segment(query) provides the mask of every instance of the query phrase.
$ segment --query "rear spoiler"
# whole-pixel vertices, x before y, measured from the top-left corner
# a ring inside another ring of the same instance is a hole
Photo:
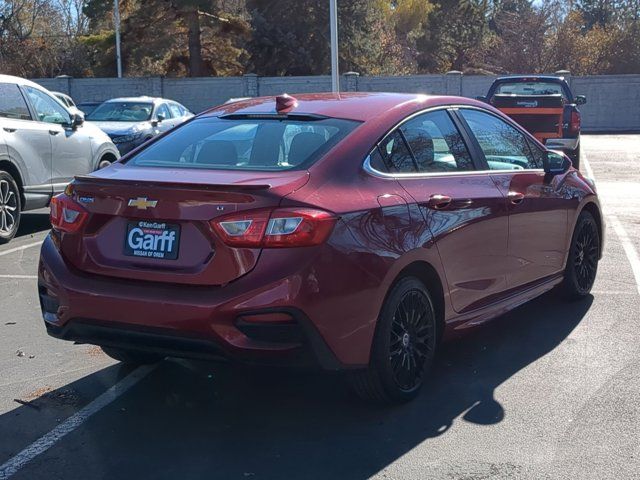
[[[185,188],[193,190],[200,190],[229,191],[233,192],[246,191],[257,191],[270,189],[272,185],[266,184],[211,184],[187,183],[167,181],[143,181],[120,179],[108,179],[96,177],[88,175],[79,175],[74,177],[74,180],[82,184],[89,184],[99,186],[141,186],[157,188]]]

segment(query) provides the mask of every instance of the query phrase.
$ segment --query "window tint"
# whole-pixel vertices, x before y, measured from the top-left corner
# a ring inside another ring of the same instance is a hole
[[[137,166],[186,168],[261,170],[287,170],[305,166],[316,160],[355,128],[359,123],[345,120],[327,119],[310,121],[290,119],[239,119],[204,118],[186,124],[148,147],[127,162]]]
[[[428,173],[473,170],[474,168],[470,155],[457,129],[446,111],[441,110],[421,115],[404,124],[401,129],[413,153],[420,172]]]
[[[517,170],[538,168],[537,163],[532,154],[525,136],[507,123],[492,115],[475,110],[461,109],[460,112],[466,121],[477,140],[486,158],[490,170]]]
[[[0,83],[0,117],[24,120],[32,120],[26,103],[17,85],[16,84]]]
[[[179,118],[183,116],[184,115],[179,105],[173,103],[168,105],[174,118]]]
[[[172,118],[172,115],[168,108],[166,104],[160,104],[156,112],[156,118],[160,115],[162,115],[165,119],[169,119]]]
[[[413,173],[417,172],[414,160],[399,130],[396,130],[382,141],[379,146],[380,152],[382,156],[382,164],[386,166],[383,172],[396,173]]]
[[[532,141],[528,139],[528,143],[532,154],[533,159],[533,163],[536,166],[531,168],[543,169],[544,165],[545,151],[539,147]]]
[[[71,121],[68,111],[59,103],[47,94],[40,90],[27,86],[25,89],[30,100],[36,112],[39,121],[48,123],[61,124],[69,124]]]

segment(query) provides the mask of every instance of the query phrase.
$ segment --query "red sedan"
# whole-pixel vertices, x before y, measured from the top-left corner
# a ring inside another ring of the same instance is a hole
[[[571,299],[588,295],[594,282],[603,244],[603,219],[593,183],[571,167],[568,157],[547,150],[527,132],[491,106],[469,99],[415,95],[351,93],[271,97],[237,102],[212,109],[143,146],[110,167],[77,179],[51,203],[52,231],[42,247],[39,275],[40,300],[47,332],[56,338],[99,345],[111,357],[130,363],[153,363],[167,356],[227,359],[246,363],[317,367],[344,371],[359,395],[383,401],[404,401],[416,395],[426,378],[441,339],[496,317],[557,286]]]

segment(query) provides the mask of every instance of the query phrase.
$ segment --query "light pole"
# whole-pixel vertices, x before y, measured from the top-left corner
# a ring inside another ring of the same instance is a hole
[[[115,26],[116,48],[117,73],[118,78],[122,78],[122,66],[121,49],[120,26],[119,0],[114,0],[114,22]]]
[[[333,93],[338,93],[340,88],[339,77],[339,62],[338,39],[338,21],[337,0],[330,0],[330,14],[331,46],[332,91]]]

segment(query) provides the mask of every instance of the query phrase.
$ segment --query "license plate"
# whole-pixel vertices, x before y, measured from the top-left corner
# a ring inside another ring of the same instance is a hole
[[[127,226],[124,247],[124,255],[142,258],[149,258],[169,260],[176,260],[178,256],[180,237],[180,225],[149,221],[128,221]]]

